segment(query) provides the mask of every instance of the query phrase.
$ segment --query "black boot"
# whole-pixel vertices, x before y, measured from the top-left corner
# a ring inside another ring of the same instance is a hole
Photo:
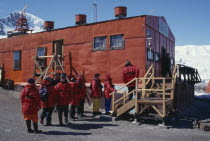
[[[59,124],[60,125],[62,126],[63,124],[62,117],[62,113],[59,109],[58,112]]]
[[[28,133],[34,133],[34,130],[31,129],[31,120],[26,120],[27,130],[28,128]]]
[[[34,129],[34,133],[37,134],[43,132],[40,130],[38,130],[38,123],[33,123]]]

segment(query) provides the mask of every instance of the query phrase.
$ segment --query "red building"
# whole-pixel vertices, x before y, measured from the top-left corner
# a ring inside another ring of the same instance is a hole
[[[76,26],[44,31],[39,33],[19,35],[3,39],[0,39],[0,64],[4,64],[5,78],[11,79],[17,82],[26,82],[28,78],[33,77],[34,69],[34,60],[31,56],[36,56],[36,49],[38,49],[38,55],[51,55],[55,53],[62,56],[62,62],[64,66],[64,69],[68,75],[75,75],[75,72],[80,73],[84,72],[87,81],[89,83],[95,73],[100,73],[103,78],[106,73],[110,73],[112,75],[114,83],[122,83],[121,74],[122,69],[124,66],[127,59],[131,61],[132,64],[140,68],[140,76],[143,76],[152,63],[155,67],[155,72],[156,76],[161,76],[161,57],[164,52],[169,53],[173,64],[175,55],[175,39],[164,17],[144,15],[132,17],[126,17],[126,8],[122,7],[119,7],[115,9],[115,13],[116,19],[93,23],[86,24],[86,20],[84,15],[77,15]],[[47,64],[49,64],[49,59],[46,60]]]

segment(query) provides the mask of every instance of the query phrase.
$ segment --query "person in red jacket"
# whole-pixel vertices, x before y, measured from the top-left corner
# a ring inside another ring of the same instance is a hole
[[[108,115],[111,114],[110,111],[111,100],[112,96],[110,96],[111,93],[115,91],[114,86],[112,83],[112,79],[110,75],[111,74],[107,74],[105,75],[104,84],[104,90],[105,104],[105,109],[106,113],[104,114]]]
[[[36,82],[32,78],[28,80],[28,83],[22,91],[20,98],[22,106],[22,113],[24,117],[24,120],[26,120],[26,124],[28,129],[28,133],[40,133],[41,131],[42,130],[38,130],[38,112],[41,107],[40,108],[40,103],[39,92],[37,88],[36,90],[36,85],[33,83]],[[31,129],[31,119],[33,123],[34,130]]]
[[[61,82],[58,83],[55,87],[55,89],[57,93],[56,99],[57,101],[58,114],[59,122],[60,125],[63,125],[62,116],[64,112],[65,122],[67,124],[69,123],[68,118],[68,107],[70,99],[70,86],[68,82],[67,83],[66,75],[67,74],[63,73],[61,75]]]
[[[85,116],[84,113],[84,105],[87,94],[86,93],[86,88],[84,76],[83,74],[79,74],[78,77],[78,78],[77,82],[79,86],[79,90],[80,100],[79,105],[77,109],[78,118]]]
[[[70,83],[70,113],[69,117],[70,115],[70,120],[73,121],[76,119],[75,116],[77,106],[78,108],[80,98],[79,95],[79,87],[78,82],[77,84],[75,78],[73,78],[71,79],[69,85]]]
[[[56,92],[54,86],[51,84],[52,78],[51,78],[48,76],[46,76],[42,82],[40,86],[40,88],[39,93],[43,93],[41,92],[46,91],[46,98],[47,96],[46,100],[42,100],[42,99],[40,96],[41,100],[41,107],[43,108],[40,119],[41,117],[40,123],[43,124],[43,121],[46,116],[46,126],[50,126],[53,124],[51,123],[53,110],[56,102]]]
[[[92,91],[91,96],[93,99],[93,115],[97,115],[102,113],[99,111],[100,105],[100,98],[102,95],[102,90],[103,86],[102,86],[100,78],[100,74],[97,73],[94,75],[95,79],[93,79],[91,83],[91,87]]]
[[[133,66],[129,60],[127,60],[125,66],[122,71],[122,79],[125,84],[129,82],[135,78],[138,78],[139,76],[139,69],[135,66]],[[135,88],[135,81],[131,83],[128,85],[128,92],[130,92],[134,90]],[[133,96],[133,94],[130,94],[129,96],[129,100],[132,100]]]

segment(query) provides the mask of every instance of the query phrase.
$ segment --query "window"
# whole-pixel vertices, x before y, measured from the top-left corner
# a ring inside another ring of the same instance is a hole
[[[147,49],[147,60],[152,61],[154,60],[154,51],[150,49]]]
[[[38,47],[37,51],[37,55],[40,56],[45,56],[45,47]]]
[[[122,34],[118,35],[111,35],[110,38],[110,45],[111,49],[123,49],[124,47],[124,39]]]
[[[106,44],[106,36],[102,36],[100,37],[94,37],[93,51],[94,50],[105,50]]]
[[[45,47],[38,47],[37,50],[37,56],[45,56],[46,55],[45,52]],[[46,67],[46,58],[40,58],[37,60],[40,67]]]
[[[59,59],[62,65],[63,63],[63,40],[56,40],[58,41],[54,41],[54,45],[53,54],[57,55],[55,56],[60,56]],[[56,62],[57,66],[59,63],[57,60]]]
[[[21,51],[19,50],[15,50],[17,51],[13,51],[13,69],[16,70],[20,70],[21,68]]]
[[[156,52],[155,55],[155,62],[158,63],[160,62],[160,53]]]

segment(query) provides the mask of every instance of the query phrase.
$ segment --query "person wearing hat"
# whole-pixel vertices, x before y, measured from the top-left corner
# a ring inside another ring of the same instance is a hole
[[[90,87],[92,91],[91,96],[93,99],[93,115],[97,115],[102,113],[99,111],[100,105],[100,98],[102,95],[102,90],[103,86],[102,86],[100,78],[100,74],[97,73],[93,76],[96,77],[92,80],[91,85]]]
[[[43,124],[44,124],[43,121],[46,116],[46,126],[50,126],[53,124],[51,123],[53,110],[56,102],[56,91],[54,87],[51,82],[52,82],[52,78],[48,76],[45,76],[44,80],[41,83],[39,90],[41,101],[41,107],[43,108],[42,111],[40,118],[41,118],[40,123]],[[43,94],[45,94],[45,99],[41,98],[41,94],[45,93]]]
[[[79,74],[78,77],[77,82],[79,86],[79,94],[80,100],[79,105],[77,109],[78,118],[85,116],[84,113],[84,105],[86,97],[87,97],[86,88],[84,76],[83,74]]]
[[[41,109],[40,103],[39,92],[34,83],[35,83],[34,79],[30,78],[28,81],[28,83],[24,88],[21,93],[20,100],[21,100],[22,108],[22,113],[26,122],[27,127],[28,131],[28,133],[40,133],[41,131],[42,130],[38,130],[38,113],[39,109]],[[31,120],[33,123],[34,130],[31,129]]]
[[[62,116],[64,112],[65,122],[67,124],[69,123],[68,118],[68,107],[70,99],[70,86],[68,82],[67,83],[66,75],[67,74],[63,73],[61,75],[61,80],[55,87],[55,88],[57,95],[56,97],[57,101],[58,115],[59,121],[59,125],[63,125]]]
[[[69,102],[70,108],[70,112],[69,117],[70,115],[70,120],[73,121],[76,119],[75,116],[77,106],[78,108],[80,98],[79,95],[80,97],[79,92],[79,87],[78,83],[77,83],[75,78],[72,78],[70,81],[69,86],[70,84],[70,104]]]
[[[129,82],[135,78],[138,78],[139,76],[139,67],[138,69],[135,65],[134,67],[129,60],[127,60],[125,66],[122,71],[122,79],[125,84]],[[128,92],[130,92],[134,90],[135,88],[135,81],[127,85],[128,89]],[[131,94],[127,97],[129,97],[129,101],[132,100],[133,96],[133,94]]]
[[[104,114],[108,115],[112,113],[110,113],[111,100],[112,96],[110,96],[111,93],[115,91],[114,86],[112,83],[112,79],[110,74],[106,74],[105,76],[104,83],[104,90],[105,104],[105,109],[106,113]]]

